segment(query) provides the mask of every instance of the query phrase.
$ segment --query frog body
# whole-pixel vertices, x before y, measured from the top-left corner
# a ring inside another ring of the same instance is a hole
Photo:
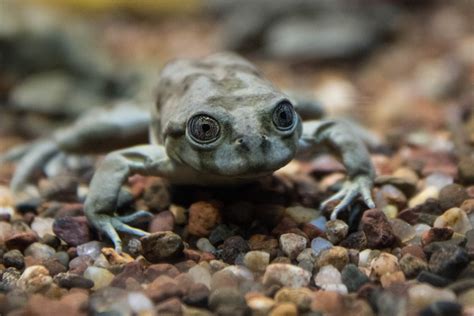
[[[47,142],[37,146],[36,160],[32,158],[24,158],[22,172],[11,181],[18,188],[26,181],[29,172],[60,149],[82,152],[97,142],[118,137],[124,143],[129,129],[136,139],[144,129],[149,128],[149,143],[117,150],[106,155],[93,177],[85,204],[85,213],[92,225],[111,239],[117,250],[121,250],[121,240],[117,232],[123,232],[143,237],[147,233],[126,224],[141,216],[150,216],[147,212],[141,211],[128,216],[116,216],[115,211],[121,186],[134,174],[166,177],[171,183],[182,184],[215,185],[230,185],[246,183],[271,174],[285,165],[299,154],[325,152],[331,152],[341,159],[347,170],[348,179],[342,190],[325,202],[323,206],[332,201],[341,200],[331,215],[333,219],[356,198],[360,196],[369,207],[374,207],[370,191],[373,183],[374,171],[368,151],[363,143],[346,124],[332,120],[315,120],[303,122],[297,112],[297,104],[262,76],[260,72],[248,61],[232,53],[218,53],[199,60],[176,60],[165,66],[161,73],[158,85],[156,102],[148,116],[139,111],[134,115],[123,106],[120,111],[116,109],[105,115],[81,120],[66,132],[58,133],[55,142]],[[320,113],[320,109],[314,109],[314,113]],[[130,121],[136,122],[131,127]]]

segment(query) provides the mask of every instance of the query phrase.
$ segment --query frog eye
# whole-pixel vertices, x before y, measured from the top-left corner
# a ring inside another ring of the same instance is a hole
[[[278,104],[274,110],[273,115],[273,122],[276,127],[280,130],[288,130],[292,128],[294,126],[295,122],[295,115],[293,107],[291,103],[287,101],[283,101]]]
[[[215,141],[218,137],[220,133],[220,127],[218,122],[213,118],[207,115],[197,115],[190,118],[188,122],[188,131],[192,139],[200,143],[209,143]]]

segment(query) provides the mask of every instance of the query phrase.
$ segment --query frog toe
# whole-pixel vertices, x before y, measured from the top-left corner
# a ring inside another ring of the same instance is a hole
[[[120,222],[128,224],[136,221],[141,219],[145,219],[152,218],[153,216],[153,214],[147,211],[141,210],[134,213],[127,215],[117,217],[117,218]]]

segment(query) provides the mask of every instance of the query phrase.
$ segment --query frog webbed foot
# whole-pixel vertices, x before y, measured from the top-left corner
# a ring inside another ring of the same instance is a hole
[[[331,215],[331,220],[335,220],[340,212],[348,207],[356,198],[361,197],[369,208],[375,208],[375,204],[372,198],[371,194],[371,190],[373,182],[372,178],[370,176],[360,175],[353,179],[345,182],[342,189],[337,193],[332,196],[326,200],[321,204],[321,209],[323,209],[330,203],[336,201],[340,201],[334,209]]]
[[[149,234],[148,232],[142,230],[128,225],[129,224],[143,218],[149,218],[153,216],[150,212],[144,211],[142,210],[128,215],[122,216],[112,216],[105,214],[89,214],[89,220],[98,230],[106,235],[112,241],[117,252],[122,252],[122,242],[117,232],[124,233],[139,237],[145,236]]]

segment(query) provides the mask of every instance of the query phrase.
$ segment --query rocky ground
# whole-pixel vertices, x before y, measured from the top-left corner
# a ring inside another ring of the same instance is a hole
[[[324,156],[308,162],[292,162],[269,179],[239,188],[212,188],[172,187],[160,178],[133,176],[121,195],[118,213],[150,210],[155,217],[135,225],[152,233],[140,240],[123,236],[125,252],[119,253],[88,224],[83,212],[83,204],[97,157],[70,157],[67,171],[50,173],[48,167],[31,189],[37,193],[26,199],[14,196],[8,187],[15,163],[0,164],[0,315],[400,315],[474,315],[474,94],[474,38],[470,22],[474,11],[466,1],[465,7],[436,4],[429,9],[402,14],[396,38],[374,50],[365,59],[341,64],[303,64],[269,59],[262,55],[248,55],[279,85],[293,91],[302,91],[326,105],[330,114],[349,114],[363,120],[383,141],[372,149],[371,157],[377,171],[373,196],[378,208],[369,210],[359,201],[337,221],[328,220],[333,204],[320,211],[319,203],[339,190],[344,180],[344,168],[333,158]],[[96,102],[125,94],[103,89],[113,76],[118,86],[128,81],[109,68],[91,76],[95,79],[92,90],[89,78],[63,65],[61,72],[46,75],[35,66],[33,75],[18,74],[17,68],[0,71],[1,123],[0,152],[25,141],[25,136],[43,134],[59,121],[74,117],[60,98],[37,93],[59,81],[59,90],[81,96],[86,90]],[[120,55],[169,57],[183,54],[183,45],[196,45],[199,55],[213,49],[208,18],[188,21],[189,29],[173,28],[173,21],[154,26],[120,20],[106,24],[103,41]],[[166,35],[164,48],[150,41],[155,34]],[[74,111],[85,101],[79,97],[67,99]],[[38,107],[27,107],[30,99],[44,106],[38,115]],[[16,106],[24,104],[22,109],[7,107],[8,99]],[[203,43],[190,40],[202,36]],[[26,58],[21,64],[33,65]]]

